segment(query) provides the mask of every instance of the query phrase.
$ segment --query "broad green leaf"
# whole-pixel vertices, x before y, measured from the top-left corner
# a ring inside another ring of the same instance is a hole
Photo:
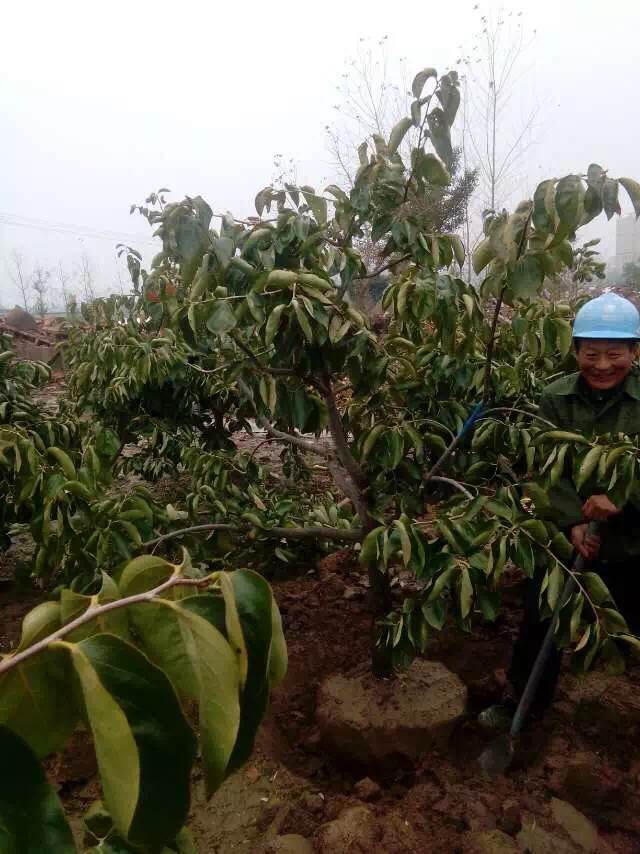
[[[240,699],[240,724],[236,741],[230,763],[232,770],[246,761],[251,754],[257,730],[266,709],[269,693],[269,662],[272,639],[272,595],[270,587],[266,580],[258,574],[248,570],[237,570],[230,575],[248,657],[247,679]]]
[[[207,791],[212,794],[224,779],[231,754],[236,741],[240,718],[238,665],[233,650],[217,626],[224,615],[220,608],[221,598],[207,594],[182,599],[177,602],[161,600],[135,607],[132,621],[141,637],[142,645],[152,661],[166,673],[183,701],[197,701],[199,709],[200,734]]]
[[[477,275],[494,259],[495,255],[489,239],[485,238],[473,251],[472,256],[472,262],[474,271]]]
[[[514,296],[519,299],[535,299],[538,295],[539,289],[542,284],[544,277],[544,271],[541,263],[539,259],[532,255],[528,255],[516,262],[513,271],[509,274],[507,279],[509,288],[513,291]]]
[[[206,322],[207,329],[214,334],[219,335],[224,334],[232,330],[237,325],[237,319],[232,309],[227,301],[220,300],[213,303],[209,312]]]
[[[446,619],[446,608],[444,603],[439,599],[437,599],[432,602],[426,603],[422,605],[422,613],[425,620],[429,625],[439,631],[443,626]]]
[[[582,217],[584,190],[580,176],[576,175],[568,175],[561,179],[557,184],[555,202],[555,206],[561,222],[573,230],[578,226]]]
[[[168,580],[173,574],[176,567],[162,558],[151,555],[143,555],[128,562],[120,576],[119,585],[122,596],[126,597],[151,590]]]
[[[91,606],[103,605],[121,598],[117,585],[107,574],[103,572],[101,590],[94,596],[86,596],[66,588],[61,592],[60,604],[62,621],[65,625],[81,615]],[[115,609],[81,626],[65,637],[68,641],[76,642],[97,633],[109,633],[125,638],[129,636],[128,618],[124,609]]]
[[[235,593],[229,572],[221,572],[220,577],[220,587],[225,603],[225,621],[227,638],[230,645],[237,658],[240,677],[240,684],[243,689],[247,678],[248,664],[247,651],[235,597]]]
[[[566,320],[562,318],[552,318],[556,330],[558,343],[558,348],[562,356],[566,357],[570,351],[572,346],[572,328],[570,323]]]
[[[61,611],[59,602],[50,601],[41,603],[26,614],[23,620],[20,642],[15,652],[21,651],[56,631],[61,625]]]
[[[286,641],[284,636],[281,615],[274,596],[272,598],[272,639],[269,660],[269,682],[272,689],[278,686],[283,680],[286,675],[288,667],[288,657]]]
[[[54,789],[48,781],[38,760],[25,742],[9,729],[0,725],[0,755],[2,763],[0,778],[0,851],[4,854],[76,854],[76,849],[71,832]]]
[[[461,573],[460,592],[460,607],[462,619],[464,619],[470,614],[473,598],[473,587],[468,569],[463,568]]]
[[[538,185],[534,194],[534,208],[532,218],[535,229],[539,232],[548,233],[553,232],[555,225],[555,211],[554,207],[555,185],[555,181],[553,179],[542,182]]]
[[[618,181],[608,178],[606,178],[603,185],[603,203],[606,216],[610,220],[614,214],[621,215],[621,209],[618,198]]]
[[[446,186],[451,182],[451,177],[449,172],[440,159],[432,153],[426,153],[417,150],[415,163],[416,171],[419,176],[428,182],[437,186]]]
[[[549,607],[553,610],[555,607],[564,585],[564,574],[560,566],[556,563],[548,575],[547,596]]]
[[[195,738],[182,713],[175,693],[166,675],[151,663],[139,650],[114,635],[98,635],[76,644],[57,643],[68,651],[82,690],[88,722],[92,731],[106,806],[118,831],[127,839],[138,844],[161,846],[174,838],[186,821],[189,809],[190,775],[195,756]]]
[[[400,537],[403,560],[404,565],[406,566],[410,563],[412,549],[410,536],[405,523],[403,520],[394,520],[394,525],[398,532]]]
[[[391,132],[387,147],[390,154],[395,154],[403,140],[406,134],[413,124],[412,119],[404,117],[394,127]]]
[[[634,180],[629,178],[619,178],[618,182],[626,191],[629,196],[633,206],[636,218],[640,217],[640,184]]]
[[[443,160],[446,165],[450,165],[453,159],[453,150],[451,140],[449,124],[442,109],[438,108],[433,108],[427,117],[427,121],[429,128],[431,141],[439,157]]]
[[[600,575],[594,572],[588,572],[582,574],[580,578],[586,588],[589,595],[596,605],[602,605],[606,602],[613,602],[612,596]]]
[[[418,99],[421,97],[424,86],[428,79],[432,77],[437,79],[437,73],[436,68],[428,67],[423,69],[415,75],[412,84],[412,93],[414,98]]]
[[[78,712],[71,700],[66,658],[48,648],[43,652],[26,659],[0,676],[0,723],[8,727],[24,739],[39,758],[62,749],[72,733],[78,720]]]

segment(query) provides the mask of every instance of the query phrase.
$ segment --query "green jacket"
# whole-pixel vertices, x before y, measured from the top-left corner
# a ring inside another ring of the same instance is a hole
[[[627,377],[623,384],[610,392],[599,393],[589,387],[578,372],[557,380],[544,389],[540,402],[539,414],[559,428],[581,433],[588,437],[601,434],[621,432],[631,436],[640,434],[640,373],[634,370]],[[631,556],[640,554],[640,503],[631,499],[619,515],[612,517],[607,524],[601,554],[603,560],[612,562],[621,561]],[[578,495],[570,478],[564,476],[550,492],[553,519],[561,528],[568,528],[582,521],[582,500]]]

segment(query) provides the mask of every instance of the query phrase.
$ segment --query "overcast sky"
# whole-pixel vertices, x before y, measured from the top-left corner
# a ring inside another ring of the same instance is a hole
[[[470,45],[479,26],[475,0],[449,0],[445,3],[385,2],[262,2],[224,3],[186,1],[22,2],[4,4],[0,58],[0,304],[11,305],[18,297],[7,272],[12,250],[23,253],[28,268],[61,264],[71,273],[86,252],[102,289],[117,289],[114,245],[121,237],[152,253],[143,219],[129,216],[129,206],[160,186],[170,187],[175,196],[203,194],[215,209],[251,214],[254,195],[274,175],[273,155],[278,152],[295,160],[299,182],[319,184],[332,176],[323,127],[334,118],[335,89],[345,61],[357,51],[360,39],[387,35],[389,57],[405,57],[410,70],[432,64],[442,71],[456,62],[460,44]],[[533,146],[527,154],[525,196],[540,179],[583,170],[593,159],[617,174],[640,178],[640,1],[542,0],[525,6],[508,1],[499,5],[514,13],[523,8],[525,26],[537,32],[527,59],[527,75],[513,106],[514,114],[533,103],[541,105]],[[605,237],[607,251],[614,252],[613,228],[601,220],[595,231]],[[479,11],[498,9],[498,4],[482,2]]]

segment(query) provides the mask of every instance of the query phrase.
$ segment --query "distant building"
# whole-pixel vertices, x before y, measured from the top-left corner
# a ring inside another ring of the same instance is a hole
[[[635,216],[631,215],[618,217],[616,221],[616,255],[608,260],[608,269],[615,274],[621,274],[625,264],[640,260],[640,220],[636,220]]]

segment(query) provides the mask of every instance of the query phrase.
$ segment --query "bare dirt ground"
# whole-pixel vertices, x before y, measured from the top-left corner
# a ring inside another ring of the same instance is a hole
[[[547,719],[533,726],[521,745],[516,766],[507,776],[494,780],[485,779],[474,762],[486,742],[475,722],[475,713],[496,696],[501,668],[505,668],[518,617],[518,584],[511,578],[505,611],[498,624],[482,626],[472,638],[450,629],[435,637],[428,653],[458,674],[469,688],[469,714],[455,732],[446,750],[424,755],[414,767],[401,766],[381,773],[374,768],[352,767],[322,750],[315,720],[316,687],[327,674],[346,672],[367,661],[370,620],[362,574],[351,554],[343,551],[324,559],[314,576],[273,583],[282,610],[291,666],[284,684],[276,691],[250,763],[230,778],[208,804],[195,785],[191,827],[203,853],[258,852],[268,839],[278,834],[299,833],[321,846],[322,828],[348,807],[361,804],[364,796],[382,834],[378,850],[390,854],[430,851],[444,854],[477,850],[468,847],[475,834],[496,829],[516,835],[524,821],[552,834],[540,843],[551,853],[597,850],[631,854],[640,850],[640,702],[638,670],[614,678],[597,672],[578,680],[565,672],[556,703]],[[78,817],[99,794],[93,751],[87,738],[80,732],[61,757],[54,757],[46,764],[70,813]],[[601,849],[571,847],[551,818],[551,799],[556,797],[573,804],[599,828]],[[10,589],[0,590],[1,642],[5,650],[18,638],[21,615],[38,601],[38,594],[15,596]],[[367,777],[373,779],[373,794],[358,782]]]

